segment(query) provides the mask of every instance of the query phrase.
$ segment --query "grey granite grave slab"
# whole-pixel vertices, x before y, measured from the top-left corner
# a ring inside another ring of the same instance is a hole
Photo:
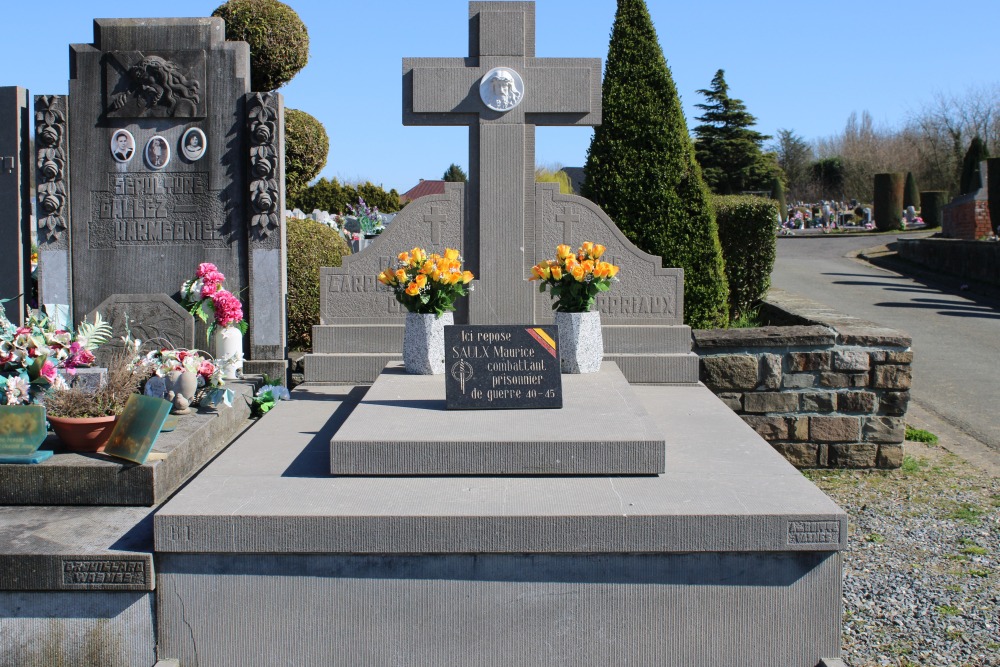
[[[605,363],[598,373],[562,375],[563,408],[550,410],[492,410],[446,411],[444,375],[408,375],[399,362],[388,365],[330,443],[330,470],[333,475],[654,475],[664,472],[664,437],[636,398],[627,381],[613,363]]]
[[[31,157],[29,149],[30,113],[30,97],[26,89],[15,86],[0,87],[0,238],[3,242],[0,246],[0,299],[12,299],[0,306],[12,322],[21,323],[30,297],[30,263],[31,245],[30,224],[31,210],[30,191]]]
[[[152,664],[155,659],[155,567],[152,551],[152,510],[144,507],[62,507],[48,506],[14,507],[0,507],[0,637],[0,664],[28,667],[49,667],[60,664],[130,667]]]
[[[175,430],[158,436],[149,460],[141,466],[100,454],[82,454],[63,450],[56,436],[50,436],[40,448],[54,450],[55,454],[44,462],[33,465],[0,465],[0,505],[127,505],[150,506],[162,502],[237,435],[249,426],[249,409],[245,397],[252,395],[253,386],[250,382],[234,381],[232,387],[236,393],[232,408],[204,409],[181,418]]]
[[[110,341],[97,350],[98,362],[107,364],[114,352],[124,347],[122,337],[129,333],[133,338],[160,346],[181,349],[197,348],[195,338],[195,321],[192,315],[166,293],[122,294],[115,293],[107,297],[85,318],[93,323],[98,312],[112,327],[113,333]]]
[[[670,467],[664,475],[645,477],[328,477],[329,442],[364,396],[366,388],[303,386],[234,444],[161,509],[154,520],[158,565],[158,634],[164,654],[218,665],[238,657],[281,662],[280,636],[296,634],[299,665],[321,665],[334,649],[351,651],[348,662],[378,662],[403,653],[418,663],[488,665],[503,654],[507,664],[550,664],[569,654],[572,664],[773,664],[812,667],[823,657],[839,656],[842,551],[846,541],[846,515],[703,387],[633,386],[634,394],[667,439]],[[211,611],[222,608],[242,608],[238,621]],[[271,608],[308,610],[274,617]],[[502,432],[520,430],[512,421]]]

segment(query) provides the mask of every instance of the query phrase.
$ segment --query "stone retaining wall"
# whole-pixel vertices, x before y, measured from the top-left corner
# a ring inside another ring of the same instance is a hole
[[[896,240],[896,247],[899,257],[923,266],[935,271],[982,282],[995,286],[1000,287],[1000,243],[985,241],[969,241],[937,238],[917,239],[901,239]]]
[[[947,238],[971,240],[977,240],[992,233],[991,218],[987,199],[976,199],[971,196],[966,196],[943,207],[942,234]]]
[[[770,326],[752,329],[704,330],[694,331],[695,349],[700,358],[701,380],[777,450],[796,467],[895,468],[902,464],[906,411],[910,396],[911,337],[904,333],[841,314],[799,296],[772,288],[765,304],[766,315],[774,321],[787,322],[788,326]]]

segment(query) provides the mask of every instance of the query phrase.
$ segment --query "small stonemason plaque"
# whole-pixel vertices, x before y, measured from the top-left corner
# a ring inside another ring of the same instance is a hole
[[[500,325],[468,326],[445,326],[445,381],[447,409],[515,409],[562,408],[563,403],[559,357],[557,346],[558,335],[556,326]]]

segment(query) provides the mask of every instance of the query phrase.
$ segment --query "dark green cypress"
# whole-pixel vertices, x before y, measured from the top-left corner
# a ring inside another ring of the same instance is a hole
[[[905,179],[903,202],[904,209],[910,206],[918,207],[920,203],[920,192],[912,172],[907,172]]]
[[[777,202],[778,209],[778,213],[782,222],[787,221],[787,207],[785,190],[784,185],[780,176],[776,175],[772,177],[770,188],[771,192],[771,198]]]
[[[982,185],[980,174],[980,162],[989,158],[989,154],[986,145],[978,135],[972,140],[963,160],[960,182],[960,194],[966,194],[976,192]]]
[[[947,202],[946,191],[924,191],[920,193],[920,199],[921,217],[928,228],[936,228],[941,226],[943,221],[943,207]]]
[[[905,174],[897,172],[898,173],[883,173],[874,175],[874,219],[877,229],[881,231],[890,231],[900,229],[903,209],[903,193],[905,181]]]
[[[642,250],[662,257],[666,266],[684,268],[684,320],[694,328],[723,327],[728,322],[727,287],[716,223],[685,121],[679,98],[644,0],[619,0],[610,43],[603,85],[603,121],[594,134],[586,162],[583,195],[602,207],[626,236]]]

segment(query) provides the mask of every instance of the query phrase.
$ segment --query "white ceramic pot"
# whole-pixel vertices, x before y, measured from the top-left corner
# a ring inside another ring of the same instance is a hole
[[[596,310],[582,313],[555,312],[555,323],[558,327],[560,362],[561,372],[570,374],[599,372],[603,356],[603,342],[600,316],[600,312]]]
[[[244,358],[243,351],[243,334],[236,326],[231,326],[223,328],[217,328],[213,334],[216,360],[221,364],[223,379],[236,379],[242,371]],[[236,359],[230,363],[223,363],[225,359],[231,357]]]
[[[439,318],[432,314],[408,313],[405,322],[403,352],[403,358],[406,371],[412,374],[432,375],[445,373],[444,326],[453,324],[453,313],[447,312]]]

